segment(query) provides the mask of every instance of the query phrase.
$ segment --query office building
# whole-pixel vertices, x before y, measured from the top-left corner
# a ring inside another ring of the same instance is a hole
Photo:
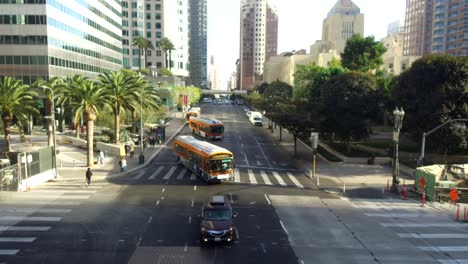
[[[190,24],[189,47],[189,67],[190,77],[194,86],[199,87],[206,90],[208,85],[207,82],[207,0],[189,0],[190,4]]]
[[[264,62],[269,58],[277,54],[278,30],[278,16],[276,11],[267,0],[241,0],[240,37],[240,52],[239,56],[240,62],[240,89],[246,90],[251,89],[260,84],[262,80]]]
[[[125,0],[122,3],[122,32],[123,54],[123,67],[135,70],[139,69],[138,63],[141,63],[141,68],[145,68],[146,64],[144,60],[144,56],[140,56],[138,47],[133,45],[133,38],[139,36],[144,36],[145,29],[144,10],[144,0],[127,1]]]
[[[22,1],[0,1],[0,10],[2,10],[0,17],[0,76],[13,76],[27,84],[31,84],[39,78],[47,79],[53,76],[71,76],[79,74],[92,78],[96,78],[99,73],[110,70],[119,70],[122,66],[122,30],[121,6],[120,1],[112,0],[91,1],[77,0],[26,0]]]
[[[339,0],[329,12],[326,18],[324,19],[322,29],[322,41],[328,41],[333,44],[339,55],[343,51],[346,45],[346,41],[354,34],[358,34],[364,37],[364,15],[360,12],[360,8],[350,0]]]

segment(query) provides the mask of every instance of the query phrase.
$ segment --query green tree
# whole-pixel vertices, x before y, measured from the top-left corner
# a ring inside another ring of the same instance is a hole
[[[182,95],[188,95],[189,101],[188,103],[189,105],[198,103],[201,97],[202,93],[200,88],[193,86],[186,86],[184,87],[174,87],[171,91],[171,98],[172,96],[174,102],[178,102],[178,105],[182,106],[183,105],[182,100]]]
[[[346,41],[346,45],[344,50],[341,54],[342,61],[342,65],[348,69],[354,71],[359,71],[368,72],[372,70],[377,70],[383,63],[382,55],[386,52],[386,48],[379,42],[374,40],[374,36],[365,37],[365,38],[357,34],[355,34],[350,38]]]
[[[10,136],[11,132],[10,127],[12,123],[13,115],[20,111],[18,110],[24,106],[22,105],[28,104],[32,100],[37,97],[37,93],[29,88],[29,86],[22,83],[21,81],[9,76],[5,76],[0,78],[0,107],[1,115],[3,123],[5,138],[7,145],[8,152],[11,152],[11,138]]]
[[[294,74],[294,98],[306,98],[309,102],[313,102],[316,99],[320,97],[320,88],[322,85],[333,77],[342,74],[346,72],[346,69],[338,62],[334,62],[328,67],[322,67],[311,64],[309,65],[299,65],[298,68]]]
[[[58,107],[58,100],[59,96],[58,95],[62,93],[66,86],[62,77],[53,77],[48,81],[41,79],[35,81],[32,85],[35,89],[39,89],[46,97],[46,106],[45,108],[47,116],[52,116],[52,100],[54,100],[54,107]],[[48,146],[53,146],[53,139],[52,118],[49,118],[48,121]],[[49,91],[52,90],[55,97],[56,98],[52,98],[52,93]],[[55,113],[55,108],[54,111]]]
[[[145,59],[145,63],[147,63],[147,53],[148,49],[154,50],[154,47],[150,41],[145,38],[141,36],[136,36],[132,41],[132,45],[138,47],[139,51],[139,62],[138,60],[139,71],[141,74],[141,58],[144,52]]]
[[[264,82],[258,86],[253,90],[256,90],[259,94],[263,94],[265,90],[269,85],[268,83]]]
[[[328,133],[329,135],[333,133],[349,145],[350,140],[357,140],[368,137],[369,134],[370,120],[375,118],[378,114],[377,89],[376,79],[368,73],[356,72],[350,72],[337,76],[331,79],[322,86],[321,97],[321,132]]]
[[[120,121],[120,117],[121,113],[139,104],[139,97],[138,88],[135,82],[136,75],[129,75],[124,72],[120,71],[117,72],[113,71],[99,74],[98,78],[99,82],[98,87],[102,88],[106,93],[110,99],[109,104],[111,108],[114,115],[114,122],[115,144],[119,144]]]
[[[104,89],[98,85],[95,85],[95,81],[88,80],[84,82],[83,81],[82,85],[72,87],[74,88],[70,93],[71,98],[72,106],[75,110],[75,120],[78,116],[82,116],[87,125],[87,166],[91,168],[94,164],[93,150],[94,132],[94,122],[100,111],[112,101],[110,94]]]
[[[76,87],[80,87],[84,85],[85,82],[89,81],[89,79],[82,75],[78,74],[71,77],[67,77],[64,81],[65,83],[65,87],[63,91],[63,96],[59,97],[58,103],[63,109],[60,119],[64,119],[67,114],[70,117],[72,121],[71,127],[75,127],[75,137],[78,138],[80,137],[80,124],[82,120],[81,115],[75,115],[75,110],[72,105],[72,97],[70,96]]]
[[[160,48],[163,50],[165,58],[165,67],[163,68],[168,68],[169,70],[170,71],[172,67],[171,62],[171,55],[172,51],[176,49],[173,43],[169,38],[165,37],[161,39],[160,44]]]
[[[293,93],[293,87],[290,85],[286,83],[279,81],[275,81],[271,83],[265,88],[265,89],[263,93],[264,96],[268,98],[274,98],[278,97],[283,98],[291,98]]]
[[[393,91],[392,96],[394,101],[397,106],[402,106],[405,111],[403,126],[408,133],[416,140],[420,140],[423,132],[426,132],[449,120],[460,118],[468,118],[468,57],[452,57],[444,55],[429,55],[415,61],[409,70],[402,73],[398,79],[397,85]],[[445,154],[459,146],[464,139],[462,134],[448,125],[431,134],[427,141],[428,150],[438,151]]]

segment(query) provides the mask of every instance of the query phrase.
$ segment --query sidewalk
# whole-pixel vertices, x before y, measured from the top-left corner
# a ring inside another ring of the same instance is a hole
[[[294,158],[297,167],[316,184],[321,190],[351,197],[370,198],[386,198],[401,199],[399,195],[386,192],[387,183],[391,185],[391,167],[387,165],[391,160],[388,158],[379,158],[374,165],[367,165],[367,158],[354,158],[346,157],[323,144],[321,146],[341,158],[344,162],[330,162],[318,154],[316,156],[316,172],[315,177],[311,177],[313,158],[312,149],[301,141],[297,139],[297,154]],[[273,139],[276,144],[289,152],[293,157],[294,153],[294,137],[287,131],[283,129],[280,142],[280,129],[273,126],[273,130],[268,127],[269,121],[264,116],[264,129],[269,130]],[[456,220],[458,207],[449,203],[431,202],[425,205],[445,214],[451,219]],[[402,186],[414,184],[414,180],[411,168],[408,168],[401,164],[400,167],[400,181]],[[468,215],[468,204],[463,204],[459,203],[459,221],[464,221],[465,207]],[[408,197],[418,203],[422,202],[420,197]]]
[[[145,160],[143,164],[139,164],[139,160],[140,150],[139,146],[135,146],[135,154],[133,158],[127,157],[127,172],[120,172],[119,162],[120,158],[119,156],[105,156],[104,160],[104,164],[96,164],[92,167],[93,175],[93,179],[103,179],[117,177],[139,170],[148,165],[173,138],[182,130],[185,125],[185,121],[183,118],[175,117],[170,121],[166,127],[166,140],[161,144],[156,144],[153,148],[148,144],[144,151]],[[86,150],[73,145],[64,141],[60,140],[60,136],[57,137],[57,142],[59,153],[57,157],[58,179],[79,175],[85,175],[86,168]],[[94,157],[97,161],[98,152],[94,152]]]

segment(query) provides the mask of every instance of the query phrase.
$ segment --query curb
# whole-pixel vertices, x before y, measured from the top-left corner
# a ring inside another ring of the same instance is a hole
[[[158,156],[161,151],[165,148],[167,144],[166,142],[170,142],[174,137],[178,135],[178,134],[186,125],[185,121],[175,132],[159,149],[155,151],[152,156],[151,156],[142,164],[125,172],[121,172],[113,175],[109,175],[104,178],[106,179],[110,179],[120,177],[136,171],[141,169],[149,165],[152,160]]]

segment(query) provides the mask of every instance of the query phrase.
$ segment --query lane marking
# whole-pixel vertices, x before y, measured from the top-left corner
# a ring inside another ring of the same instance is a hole
[[[49,226],[0,226],[0,231],[46,231],[50,230],[51,227]]]
[[[270,200],[266,194],[264,194],[265,197],[269,205],[271,205],[271,201]]]
[[[161,192],[164,193],[165,192],[165,188],[163,188]]]
[[[428,227],[465,227],[465,225],[460,223],[380,223],[382,226],[387,227],[413,227],[411,228],[419,227],[423,228]]]
[[[425,213],[365,213],[366,216],[373,217],[387,217],[396,218],[394,217],[403,218],[413,218],[418,217],[416,218],[425,217],[433,217],[435,216]]]
[[[0,255],[16,255],[19,251],[18,249],[0,249]]]
[[[158,206],[160,202],[159,199],[156,203],[156,206]]]
[[[437,261],[442,264],[468,264],[468,259],[458,259],[448,260],[444,260],[438,259]]]
[[[68,213],[72,211],[71,209],[47,209],[27,208],[0,208],[0,212],[5,213],[3,212],[10,213]]]
[[[267,175],[265,171],[263,170],[260,171],[260,172],[264,182],[265,182],[265,184],[269,185],[273,185],[272,184]]]
[[[152,221],[152,216],[149,218],[147,223],[150,224]]]
[[[289,172],[287,172],[287,174],[292,182],[298,187],[300,188],[304,188],[304,186]]]
[[[188,223],[189,224],[191,224],[192,218],[193,217],[189,216]]]
[[[433,251],[452,252],[461,252],[466,251],[468,250],[468,246],[438,246],[440,247],[434,246],[417,246],[417,248],[423,251]]]
[[[257,184],[257,182],[254,175],[253,171],[250,169],[248,169],[248,173],[250,182],[253,184]]]
[[[279,172],[274,171],[272,172],[274,176],[280,185],[284,186],[288,186],[286,184],[283,180],[278,173]]]
[[[194,200],[192,200],[191,202],[191,206],[193,209],[194,205]]]
[[[145,171],[142,171],[144,172],[140,172],[136,177],[133,178],[137,180],[141,178],[145,173]]]
[[[250,166],[248,161],[246,153],[245,152],[243,153],[244,155],[247,166]]]
[[[182,169],[179,174],[176,178],[178,180],[184,179],[183,178],[185,174],[186,174],[187,170],[186,168],[182,168]]]
[[[282,221],[280,219],[280,223],[283,229],[288,236],[289,234]]]
[[[0,242],[4,242],[21,243],[27,243],[34,242],[36,239],[36,237],[0,237]]]
[[[156,178],[161,171],[164,167],[165,166],[162,166],[158,168],[148,179],[152,179],[151,180]]]
[[[2,216],[1,218],[0,216],[0,221],[49,221],[54,222],[61,221],[62,217],[33,217],[15,216]]]
[[[269,161],[265,154],[265,153],[262,148],[256,137],[254,137],[254,138],[262,153],[264,158],[266,161],[269,167],[272,168],[272,166]]]
[[[427,239],[435,239],[433,238],[442,239],[448,239],[452,238],[461,239],[468,239],[468,234],[428,234],[410,233],[399,233],[398,236],[402,238],[408,238]]]
[[[65,195],[61,196],[55,198],[57,199],[64,199],[62,200],[71,199],[87,199],[91,196],[86,196],[70,195]]]
[[[239,169],[236,168],[234,172],[234,177],[235,175],[234,181],[240,183],[240,174]]]
[[[187,252],[188,247],[186,242],[185,241],[184,252]]]
[[[172,166],[171,168],[166,174],[163,178],[164,180],[168,180],[172,175],[177,168],[176,166]]]
[[[194,189],[195,192],[197,188],[197,187],[195,184]]]

